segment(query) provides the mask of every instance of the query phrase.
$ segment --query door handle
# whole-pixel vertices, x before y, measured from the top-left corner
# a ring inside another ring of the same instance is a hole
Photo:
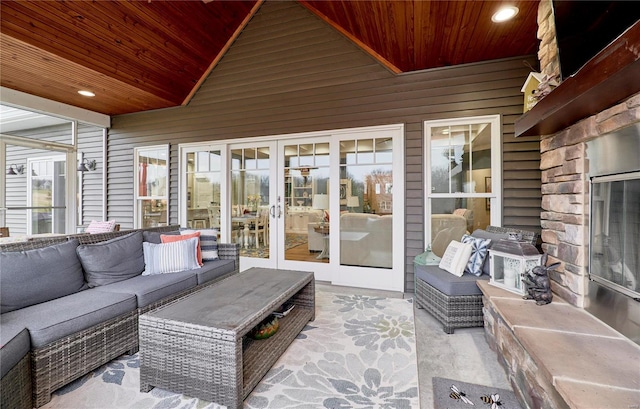
[[[276,216],[275,211],[275,205],[272,205],[269,210],[270,216],[273,218],[277,217]]]
[[[277,210],[278,208],[277,217],[280,218],[281,218],[282,212],[281,206],[278,204]]]

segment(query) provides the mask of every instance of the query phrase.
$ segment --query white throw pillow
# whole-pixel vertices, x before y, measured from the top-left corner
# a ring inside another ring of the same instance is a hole
[[[156,244],[147,242],[143,242],[143,251],[144,255],[145,269],[142,275],[148,275],[178,272],[200,268],[197,256],[198,238],[194,237],[187,240],[168,243]]]
[[[471,245],[452,240],[449,244],[439,264],[440,268],[453,274],[459,277],[463,275],[466,266],[472,251],[472,247]]]

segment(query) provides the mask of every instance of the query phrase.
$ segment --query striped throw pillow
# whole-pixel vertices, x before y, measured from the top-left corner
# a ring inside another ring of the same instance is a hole
[[[191,229],[181,229],[180,232],[182,235],[191,234],[195,232],[200,232],[200,246],[202,261],[210,261],[219,260],[217,237],[218,233],[217,229],[201,229],[197,230]]]
[[[187,240],[168,243],[158,244],[143,242],[143,251],[144,255],[145,269],[142,275],[149,275],[156,274],[171,273],[200,268],[197,257],[198,238],[193,237]]]
[[[190,234],[168,235],[163,234],[159,237],[161,237],[161,243],[168,243],[178,241],[182,241],[187,240],[194,237],[200,238],[200,232],[198,231]],[[200,244],[198,242],[197,251],[197,256],[200,267],[203,265],[202,260]]]

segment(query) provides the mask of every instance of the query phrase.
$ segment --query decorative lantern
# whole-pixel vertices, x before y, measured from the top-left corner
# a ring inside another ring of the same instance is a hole
[[[518,236],[512,237],[508,239],[503,239],[495,242],[489,250],[490,264],[490,284],[521,295],[526,294],[526,286],[523,280],[523,274],[530,272],[536,266],[540,265],[542,254],[539,253],[536,247],[527,242],[520,241]]]

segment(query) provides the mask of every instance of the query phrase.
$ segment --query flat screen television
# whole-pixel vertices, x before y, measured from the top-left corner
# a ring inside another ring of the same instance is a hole
[[[574,74],[586,63],[637,21],[640,19],[640,5],[634,1],[572,1],[552,0],[556,29],[561,75],[563,80]]]

